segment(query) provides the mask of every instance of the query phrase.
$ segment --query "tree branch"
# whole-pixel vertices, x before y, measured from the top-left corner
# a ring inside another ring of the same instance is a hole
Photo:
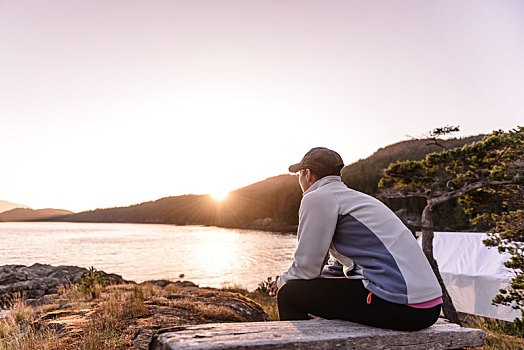
[[[505,181],[483,181],[471,183],[465,185],[459,189],[455,191],[449,192],[433,198],[428,198],[428,200],[432,206],[436,206],[445,202],[451,199],[460,197],[465,195],[470,192],[484,187],[501,185],[516,184],[516,181],[512,180]]]
[[[410,192],[404,192],[400,189],[385,189],[387,190],[382,190],[378,195],[379,198],[387,198],[391,199],[398,198],[429,198],[428,194],[423,192],[418,191]]]

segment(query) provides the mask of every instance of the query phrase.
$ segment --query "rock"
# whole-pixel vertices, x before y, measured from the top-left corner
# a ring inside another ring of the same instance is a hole
[[[19,281],[14,273],[7,273],[3,275],[0,275],[0,284],[4,284],[3,285],[15,283],[18,281]]]
[[[72,304],[66,303],[60,303],[59,305],[59,309],[65,309],[73,307],[70,305]]]
[[[56,295],[45,295],[41,297],[37,298],[27,299],[25,301],[26,304],[31,306],[34,307],[47,304],[51,304],[55,302],[58,298],[58,295],[54,294]]]
[[[176,326],[214,322],[259,321],[269,321],[269,317],[257,303],[239,294],[210,288],[199,288],[189,281],[173,283],[179,287],[176,292],[164,293],[155,296],[144,303],[148,306],[149,316],[137,321],[135,331],[134,348],[146,349],[152,335],[160,329]]]
[[[162,279],[164,280],[151,280],[147,281],[147,282],[158,286],[163,288],[167,286],[169,284],[174,282],[168,281],[170,280],[166,280]]]
[[[169,299],[181,299],[186,298],[186,296],[182,294],[169,294],[171,295],[166,295],[166,298]]]
[[[79,283],[81,278],[84,274],[89,273],[87,269],[75,266],[54,266],[36,263],[31,266],[19,265],[8,265],[0,266],[0,306],[7,304],[13,293],[21,293],[27,298],[32,299],[39,298],[45,295],[56,293],[59,286],[63,286],[72,283]],[[102,276],[112,284],[127,283],[121,276],[114,274],[108,274],[102,271]]]
[[[88,319],[84,310],[72,308],[67,310],[56,310],[45,313],[33,321],[32,324],[37,328],[52,329],[61,335],[69,334],[73,333],[80,334],[84,331]]]
[[[198,288],[198,285],[190,281],[177,281],[173,283],[177,286],[186,287],[191,287]]]
[[[192,349],[196,350],[213,349],[257,349],[261,350],[290,349],[406,349],[434,350],[481,346],[485,341],[485,333],[478,329],[462,328],[457,325],[448,323],[441,320],[431,327],[416,332],[398,331],[377,328],[361,325],[347,321],[335,320],[315,320],[311,321],[289,321],[238,323],[218,323],[201,325],[179,326],[160,330],[153,336],[148,349],[156,350]]]

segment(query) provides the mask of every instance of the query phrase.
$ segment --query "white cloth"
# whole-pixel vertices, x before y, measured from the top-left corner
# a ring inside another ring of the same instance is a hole
[[[486,247],[482,242],[488,236],[484,233],[460,232],[435,232],[433,244],[434,256],[438,264],[441,275],[457,311],[472,314],[509,321],[521,316],[520,312],[507,306],[495,306],[491,304],[492,299],[499,293],[499,289],[508,287],[514,275],[513,271],[504,266],[504,262],[509,259],[509,254],[499,254],[497,247]],[[421,244],[421,238],[418,243]]]

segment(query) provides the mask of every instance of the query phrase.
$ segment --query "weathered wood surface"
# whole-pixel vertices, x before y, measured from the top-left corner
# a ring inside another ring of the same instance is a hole
[[[479,329],[462,328],[457,325],[440,320],[432,327],[416,332],[394,331],[365,326],[346,321],[334,320],[313,320],[311,321],[251,322],[245,323],[218,323],[176,327],[159,331],[152,339],[149,348],[155,350],[189,349],[193,350],[214,349],[331,349],[422,349],[426,350],[441,349],[454,349],[470,346],[479,346],[485,343],[485,333]]]

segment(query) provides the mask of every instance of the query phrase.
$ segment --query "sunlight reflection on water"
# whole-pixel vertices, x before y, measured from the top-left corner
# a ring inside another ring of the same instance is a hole
[[[165,279],[178,280],[180,274],[185,274],[185,280],[190,280],[202,286],[220,287],[227,283],[239,284],[251,290],[268,277],[280,274],[287,269],[292,260],[296,242],[296,236],[256,231],[229,229],[213,227],[138,224],[65,223],[0,223],[0,265],[11,264],[30,265],[37,262],[54,265],[73,265],[85,267],[93,266],[106,272],[120,274],[123,278],[140,282],[153,279]]]

